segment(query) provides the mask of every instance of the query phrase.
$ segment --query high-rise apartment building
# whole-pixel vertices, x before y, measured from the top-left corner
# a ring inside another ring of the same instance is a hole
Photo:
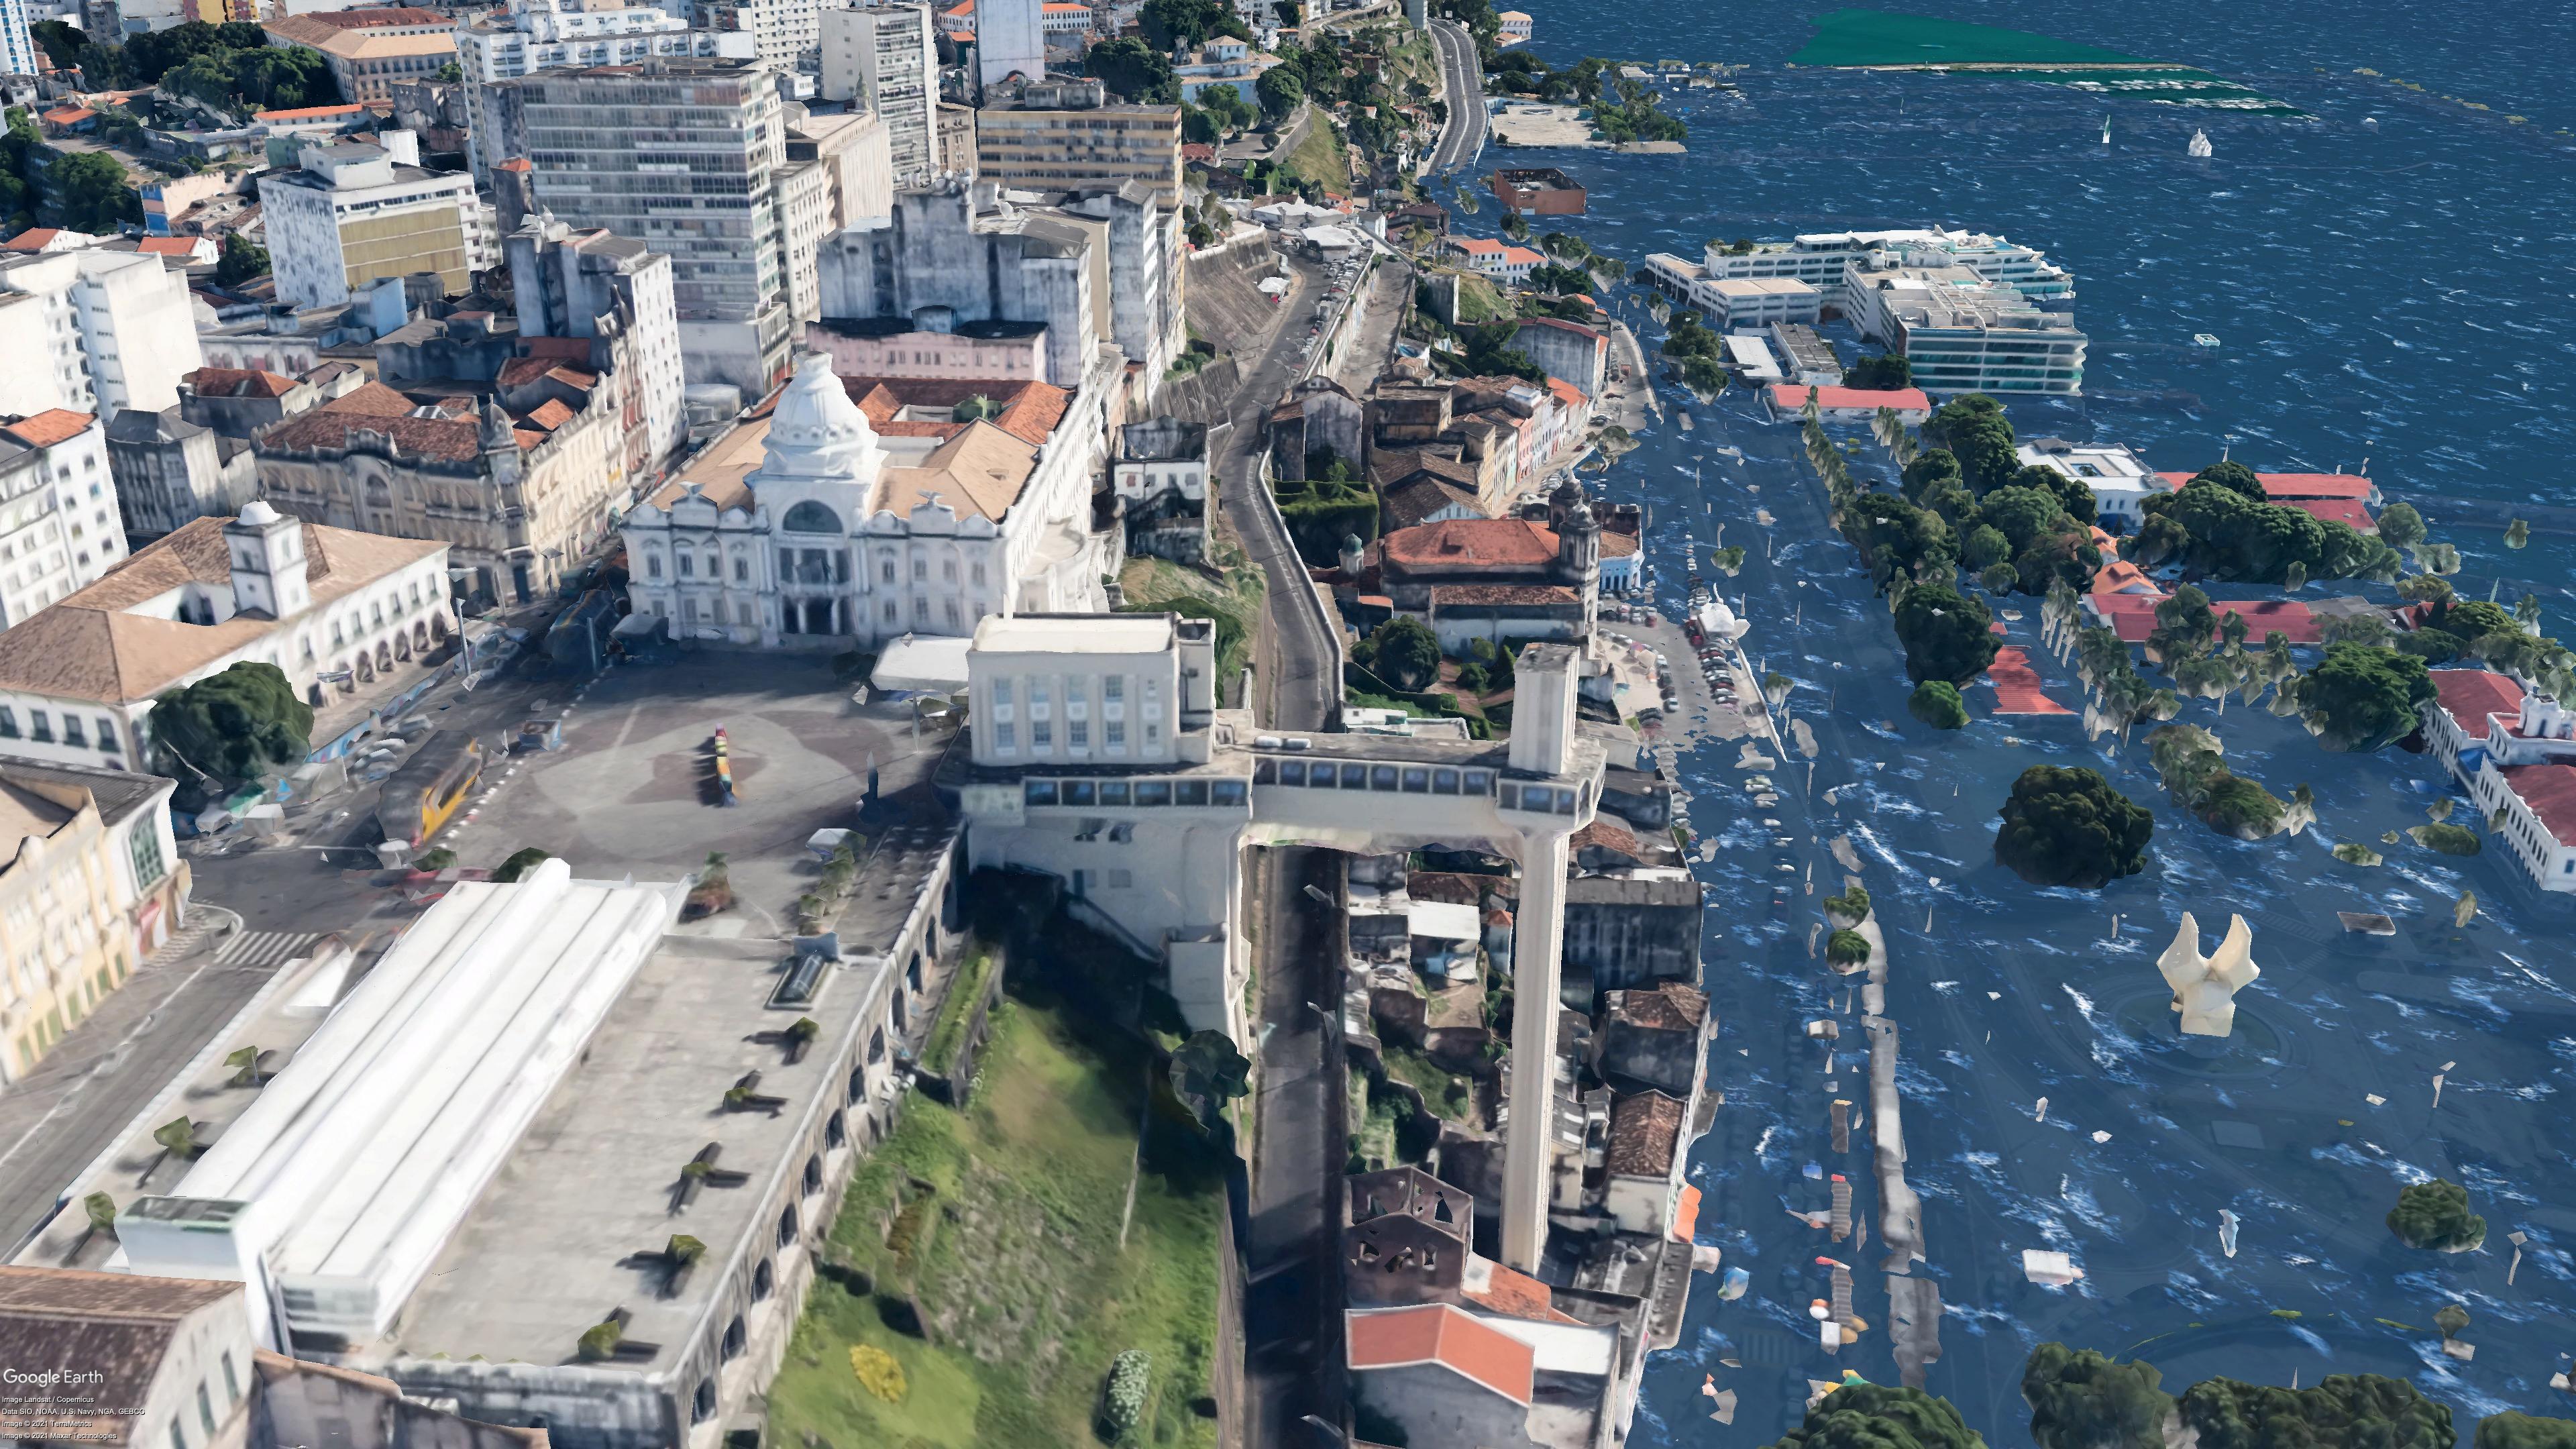
[[[1045,79],[1044,0],[976,0],[974,17],[978,83],[989,88],[1015,76],[1030,82]]]
[[[941,167],[937,136],[938,66],[931,14],[926,5],[905,5],[824,11],[820,21],[822,56],[819,93],[829,101],[863,100],[886,126],[895,184],[910,187],[924,186]]]
[[[671,258],[673,292],[687,379],[693,383],[728,383],[756,396],[785,371],[788,344],[787,245],[778,174],[785,168],[785,117],[776,73],[761,63],[729,58],[651,58],[637,64],[542,71],[501,85],[516,93],[502,107],[511,120],[508,153],[528,159],[532,200],[567,225],[607,229]]]
[[[37,48],[33,43],[27,0],[0,0],[0,74],[37,75]]]
[[[977,176],[1011,188],[1046,192],[1138,181],[1155,188],[1166,205],[1176,205],[1181,195],[1181,114],[1179,106],[1109,106],[1101,81],[1086,79],[1002,87],[974,117]]]
[[[185,277],[151,254],[84,249],[0,259],[0,336],[11,340],[0,374],[0,414],[28,415],[57,408],[112,416],[118,408],[163,409],[178,403],[180,379],[203,364],[193,306]]]
[[[756,57],[785,73],[798,69],[802,60],[818,51],[822,0],[697,0],[696,10],[707,29],[750,36]]]
[[[686,21],[653,5],[612,0],[514,0],[505,8],[456,29],[456,54],[468,92],[472,132],[471,163],[478,181],[487,179],[492,162],[505,158],[492,147],[510,128],[498,109],[505,94],[495,84],[540,71],[582,65],[631,64],[653,57],[752,57],[756,48],[752,35],[691,29]]]
[[[0,414],[0,629],[15,626],[58,599],[95,580],[127,556],[103,427],[92,413],[55,409],[21,418]]]
[[[472,272],[497,264],[494,223],[467,173],[433,173],[416,165],[417,151],[409,132],[391,132],[384,137],[394,148],[351,141],[304,145],[297,169],[269,172],[260,179],[260,194],[278,298],[303,308],[348,302],[369,281],[424,272],[437,273],[448,296],[469,291]]]

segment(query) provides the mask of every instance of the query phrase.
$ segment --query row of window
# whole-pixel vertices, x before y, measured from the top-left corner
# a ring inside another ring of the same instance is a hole
[[[0,704],[0,740],[25,738],[37,743],[56,743],[54,722],[46,709],[29,709],[28,733],[22,736],[15,709]],[[61,717],[61,743],[72,748],[90,748],[83,719],[66,710]],[[115,753],[121,749],[117,724],[112,715],[95,716],[97,748],[104,752]]]
[[[1127,722],[1121,718],[1101,721],[1101,746],[1112,754],[1124,753],[1128,743]],[[1018,752],[1018,722],[1004,720],[991,724],[993,746],[997,754],[1009,755]],[[1092,744],[1091,722],[1082,718],[1065,721],[1065,744],[1069,750],[1088,750]],[[1029,722],[1029,742],[1032,752],[1052,751],[1055,741],[1054,720],[1039,719]],[[1161,744],[1159,722],[1150,720],[1143,723],[1142,742],[1149,750]]]
[[[1247,782],[1239,778],[1204,777],[1176,779],[1064,779],[1030,779],[1023,782],[1025,804],[1030,806],[1239,807],[1248,803]]]

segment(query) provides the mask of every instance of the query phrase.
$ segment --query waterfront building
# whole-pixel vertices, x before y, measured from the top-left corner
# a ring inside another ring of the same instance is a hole
[[[1533,20],[1529,14],[1515,10],[1505,10],[1497,16],[1500,26],[1496,39],[1497,46],[1503,48],[1526,43],[1530,40],[1533,32]]]
[[[260,195],[277,294],[282,301],[304,308],[344,304],[375,279],[434,272],[447,296],[469,291],[473,272],[495,266],[499,260],[490,207],[478,198],[470,175],[430,172],[418,166],[416,143],[409,132],[394,132],[375,145],[352,141],[306,142],[299,151],[297,167],[263,174]]]
[[[415,676],[418,662],[456,629],[447,609],[446,545],[301,524],[256,499],[235,519],[200,518],[135,551],[126,563],[0,634],[0,743],[7,753],[48,762],[124,768],[150,759],[149,711],[160,696],[246,660],[275,665],[316,708],[378,680]]]
[[[2340,522],[2364,534],[2376,535],[2378,526],[2370,510],[2385,503],[2375,484],[2365,476],[2346,474],[2256,473],[2267,502],[2304,511],[2324,522]],[[2165,487],[2178,492],[2195,474],[2168,471],[2155,474]]]
[[[175,530],[196,517],[230,516],[256,496],[256,469],[248,441],[187,421],[178,405],[156,413],[133,409],[120,410],[106,429],[105,444],[123,528],[129,540],[149,540]]]
[[[1827,423],[1864,424],[1873,421],[1881,408],[1893,408],[1908,425],[1918,425],[1929,418],[1932,404],[1922,389],[1878,390],[1778,383],[1764,390],[1766,412],[1774,421],[1795,421],[1803,416],[1811,393],[1815,399],[1821,420]]]
[[[859,101],[882,122],[886,134],[893,185],[925,187],[942,168],[936,126],[939,69],[930,12],[925,4],[900,4],[824,10],[820,17],[821,66],[819,92],[826,101]]]
[[[1094,531],[1092,497],[1105,442],[1098,396],[1027,382],[1017,388],[883,379],[842,382],[822,353],[807,353],[772,412],[710,449],[683,477],[623,517],[634,613],[665,620],[677,635],[772,649],[871,649],[906,633],[966,638],[987,615],[1107,607],[1099,579],[1115,570],[1117,535]],[[875,417],[851,397],[854,390],[875,407]]]
[[[0,414],[0,630],[22,624],[39,611],[104,574],[127,556],[117,494],[103,429],[95,415],[56,409],[21,418]]]
[[[1489,188],[1507,210],[1546,216],[1581,215],[1586,209],[1588,193],[1562,170],[1554,168],[1497,169],[1488,179]]]
[[[157,411],[178,403],[180,380],[201,364],[194,307],[185,276],[149,254],[84,249],[0,257],[0,335],[11,339],[10,365],[0,368],[0,414],[30,415],[56,409],[107,415],[125,407]]]
[[[1712,240],[1704,251],[1705,278],[1788,278],[1803,281],[1825,293],[1826,305],[1843,306],[1847,270],[1855,263],[1883,254],[1872,266],[1963,267],[1975,272],[1980,279],[2013,287],[2035,303],[2057,310],[2072,304],[2072,276],[2046,260],[2044,254],[1994,235],[1938,228],[1802,234],[1790,242],[1729,243]]]
[[[1536,267],[1548,260],[1538,251],[1486,238],[1472,237],[1452,237],[1446,241],[1447,250],[1460,258],[1468,269],[1484,276],[1510,282],[1524,281]]]
[[[652,58],[634,65],[552,69],[497,84],[510,93],[501,110],[514,128],[505,153],[529,159],[532,201],[570,226],[607,229],[670,256],[685,375],[690,383],[725,383],[757,398],[785,371],[789,342],[789,239],[781,206],[779,174],[785,167],[785,121],[775,73],[758,62],[733,59]]]
[[[2152,471],[2131,449],[2119,444],[2077,445],[2058,438],[2042,437],[2017,445],[2017,456],[2022,467],[2045,467],[2084,484],[2093,495],[2098,518],[2136,528],[2143,520],[2142,504],[2146,498],[2172,491],[2174,485]]]
[[[1110,104],[1098,79],[1018,83],[996,86],[973,117],[976,176],[1005,187],[1042,192],[1139,181],[1157,189],[1165,206],[1177,208],[1182,196],[1180,107]]]
[[[1601,396],[1607,367],[1608,338],[1597,329],[1556,318],[1525,318],[1517,326],[1510,346],[1528,356],[1547,376],[1571,385],[1579,394],[1570,409],[1579,421],[1590,400]]]
[[[1775,323],[1812,324],[1819,320],[1822,292],[1805,282],[1790,278],[1722,278],[1696,282],[1687,287],[1687,299],[1702,311],[1707,326],[1720,332],[1757,331]]]
[[[1906,355],[1916,384],[1926,391],[1948,394],[1971,392],[2080,396],[2087,339],[2062,312],[2039,310],[2010,285],[1987,281],[1965,266],[1860,271],[1856,266],[1845,279],[1846,309],[1860,333]]]
[[[489,183],[491,165],[513,153],[493,149],[513,128],[503,110],[511,94],[497,84],[541,71],[587,65],[632,65],[650,58],[752,58],[758,49],[755,35],[693,28],[680,15],[653,5],[612,0],[511,0],[507,6],[455,29],[456,58],[463,76],[473,136],[470,158],[477,181]]]
[[[2503,825],[2494,831],[2542,891],[2576,893],[2576,717],[2550,696],[2534,693],[2512,676],[2476,668],[2430,670],[2436,696],[2422,707],[2425,740],[2431,751],[2469,795],[2477,813],[2469,828],[2502,815]]]
[[[0,861],[0,1086],[23,1081],[49,1051],[115,992],[185,916],[190,886],[189,866],[176,854],[167,807],[176,781],[99,765],[15,759],[17,741],[0,737]],[[112,739],[112,721],[99,715],[93,721]],[[63,716],[65,725],[80,723],[81,716]]]
[[[375,5],[309,13],[282,14],[261,23],[270,46],[301,46],[320,53],[337,84],[343,103],[365,104],[390,101],[393,84],[429,78],[458,58],[454,20],[443,12],[415,6]]]

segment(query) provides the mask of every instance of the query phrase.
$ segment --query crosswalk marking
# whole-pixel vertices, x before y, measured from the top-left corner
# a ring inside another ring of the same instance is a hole
[[[320,932],[251,931],[236,934],[226,940],[216,954],[216,965],[230,967],[269,967],[279,965],[305,954],[311,945],[320,939]]]

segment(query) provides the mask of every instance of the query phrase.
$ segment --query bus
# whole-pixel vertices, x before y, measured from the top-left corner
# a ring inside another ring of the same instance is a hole
[[[385,838],[420,847],[448,822],[478,781],[486,759],[483,744],[468,731],[442,730],[432,733],[383,784],[377,816]]]

